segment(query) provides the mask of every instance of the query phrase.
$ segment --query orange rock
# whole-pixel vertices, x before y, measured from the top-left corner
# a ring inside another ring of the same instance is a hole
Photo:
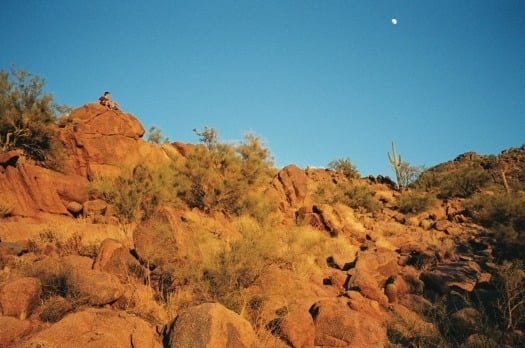
[[[23,320],[30,315],[39,303],[41,292],[42,294],[42,286],[39,279],[30,277],[24,277],[7,283],[0,291],[0,303],[3,315],[16,317]]]

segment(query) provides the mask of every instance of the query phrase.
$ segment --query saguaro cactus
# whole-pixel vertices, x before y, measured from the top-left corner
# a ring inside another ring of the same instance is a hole
[[[395,171],[398,186],[401,191],[402,185],[402,181],[401,166],[402,162],[401,155],[397,154],[394,142],[392,142],[392,154],[388,153],[388,158],[391,164]]]

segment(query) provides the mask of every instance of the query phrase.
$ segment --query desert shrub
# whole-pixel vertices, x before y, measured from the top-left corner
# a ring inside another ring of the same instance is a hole
[[[14,149],[21,149],[26,156],[49,167],[55,168],[59,167],[62,145],[54,135],[54,124],[59,113],[66,111],[66,107],[54,104],[52,94],[44,94],[43,89],[45,81],[39,77],[22,70],[11,68],[10,73],[0,70],[0,153]]]
[[[499,294],[496,305],[502,320],[502,328],[507,331],[511,331],[519,328],[523,329],[525,326],[525,273],[523,260],[516,260],[513,262],[504,262],[498,269],[494,282]]]
[[[328,168],[329,168],[342,172],[343,175],[349,179],[360,178],[360,175],[356,167],[354,166],[349,158],[345,158],[347,159],[342,159],[334,160],[328,163]]]
[[[75,307],[83,304],[87,301],[81,294],[78,288],[75,273],[77,271],[72,268],[73,266],[55,261],[57,262],[47,262],[30,267],[26,271],[29,275],[37,278],[41,281],[42,287],[42,297],[45,301],[57,297],[61,297],[65,299]],[[50,317],[55,314],[49,313]],[[54,311],[56,309],[50,309],[50,311]]]
[[[397,198],[399,210],[403,213],[419,213],[436,206],[438,202],[437,198],[433,194],[425,192],[417,191],[405,191]]]
[[[498,246],[495,251],[495,255],[508,259],[519,258],[524,258],[523,253],[521,251],[525,244],[525,197],[518,193],[497,193],[493,194],[477,194],[464,203],[465,208],[475,221],[490,229],[494,232]]]
[[[151,216],[157,207],[162,204],[167,204],[173,206],[180,206],[182,203],[177,196],[178,188],[186,183],[180,181],[177,175],[178,171],[175,162],[168,165],[151,168],[140,164],[131,169],[122,168],[121,175],[115,178],[103,177],[95,177],[90,183],[90,194],[94,197],[102,199],[109,203],[115,207],[118,215],[124,222],[141,221]]]
[[[236,215],[248,215],[254,218],[262,226],[269,227],[277,223],[281,220],[279,212],[278,199],[266,193],[259,191],[255,191],[253,192],[249,192],[242,198],[236,211]]]
[[[225,241],[217,238],[213,232],[206,226],[202,226],[202,231],[198,230],[195,242],[184,251],[183,261],[173,267],[172,276],[177,286],[165,297],[171,313],[187,307],[205,302],[219,302],[240,314],[248,304],[251,298],[245,294],[245,289],[253,284],[267,269],[272,264],[280,264],[281,249],[276,243],[275,238],[268,234],[255,219],[249,216],[234,217],[232,228],[235,232],[231,241]]]
[[[44,302],[42,311],[40,312],[39,317],[42,321],[46,322],[50,322],[54,323],[62,319],[66,314],[74,309],[72,302],[62,297],[58,296],[52,296]]]
[[[359,209],[362,208],[367,211],[372,212],[378,211],[382,206],[381,202],[376,198],[373,191],[366,185],[356,185],[351,187],[346,191],[344,193],[344,198],[343,203],[355,209]]]
[[[345,198],[344,193],[348,188],[350,186],[346,183],[335,183],[330,181],[320,183],[312,194],[312,198],[313,198],[315,202],[325,204],[334,204],[338,203],[343,202]]]
[[[371,189],[367,185],[361,184],[354,184],[347,182],[334,183],[332,182],[325,182],[320,184],[312,195],[315,201],[319,203],[333,204],[342,203],[354,209],[362,209],[366,211],[373,212],[381,209],[382,204]]]
[[[208,284],[208,294],[212,300],[223,303],[227,307],[239,313],[247,303],[248,299],[244,296],[243,291],[255,282],[271,264],[279,263],[279,250],[275,245],[275,241],[262,230],[258,223],[249,218],[241,218],[238,222],[237,227],[241,233],[242,237],[226,246],[218,253],[214,257],[211,264],[206,267],[202,275],[202,280]]]
[[[186,179],[186,184],[180,185],[179,196],[188,206],[197,208],[207,213],[220,212],[232,215],[239,215],[246,212],[253,205],[244,200],[248,193],[255,194],[261,185],[270,181],[272,171],[271,167],[272,163],[269,150],[264,148],[260,139],[251,134],[246,135],[241,143],[237,145],[233,145],[219,142],[215,130],[205,127],[204,131],[200,132],[195,131],[200,137],[204,144],[196,147],[188,156],[185,165],[181,169],[181,173]]]
[[[63,239],[65,240],[57,239],[55,240],[55,244],[57,248],[58,253],[62,256],[73,255],[77,255],[95,258],[98,252],[98,245],[94,244],[87,244],[83,242],[83,238],[81,234],[77,233],[73,233],[70,237]]]
[[[476,166],[471,166],[443,172],[431,171],[423,172],[415,183],[415,186],[420,189],[429,191],[436,192],[440,198],[460,197],[465,198],[469,197],[488,184],[490,180],[490,175],[480,167]]]
[[[434,325],[423,320],[419,315],[414,312],[408,311],[394,311],[390,319],[387,323],[387,337],[391,343],[400,345],[404,347],[434,347],[439,346],[445,342],[438,331],[437,331]]]

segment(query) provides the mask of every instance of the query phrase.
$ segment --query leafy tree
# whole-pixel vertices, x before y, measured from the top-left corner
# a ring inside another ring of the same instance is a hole
[[[360,178],[360,175],[358,171],[349,158],[345,158],[347,159],[342,159],[334,160],[328,163],[328,168],[338,171],[342,172],[348,179]]]
[[[58,114],[67,110],[67,107],[54,104],[52,94],[44,94],[43,89],[45,81],[39,77],[31,74],[24,70],[17,70],[13,67],[9,73],[0,69],[0,152],[5,152],[14,149],[21,149],[26,156],[48,166],[56,166],[62,144],[54,136],[54,123]]]

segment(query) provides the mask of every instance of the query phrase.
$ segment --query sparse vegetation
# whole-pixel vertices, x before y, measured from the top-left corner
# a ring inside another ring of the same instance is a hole
[[[425,192],[417,191],[409,190],[411,191],[406,191],[399,195],[397,199],[398,201],[399,211],[406,214],[409,213],[420,213],[429,209],[435,206],[439,203],[438,199],[433,194]]]
[[[371,212],[377,211],[382,207],[382,203],[375,196],[373,191],[368,186],[361,183],[357,183],[353,184],[348,182],[332,183],[334,182],[326,182],[319,185],[313,195],[316,202],[330,204],[334,204],[341,203],[355,209]]]
[[[503,328],[509,332],[525,325],[525,274],[524,263],[520,259],[513,262],[504,262],[499,268],[497,275],[495,284],[499,294],[496,305],[502,320]]]

